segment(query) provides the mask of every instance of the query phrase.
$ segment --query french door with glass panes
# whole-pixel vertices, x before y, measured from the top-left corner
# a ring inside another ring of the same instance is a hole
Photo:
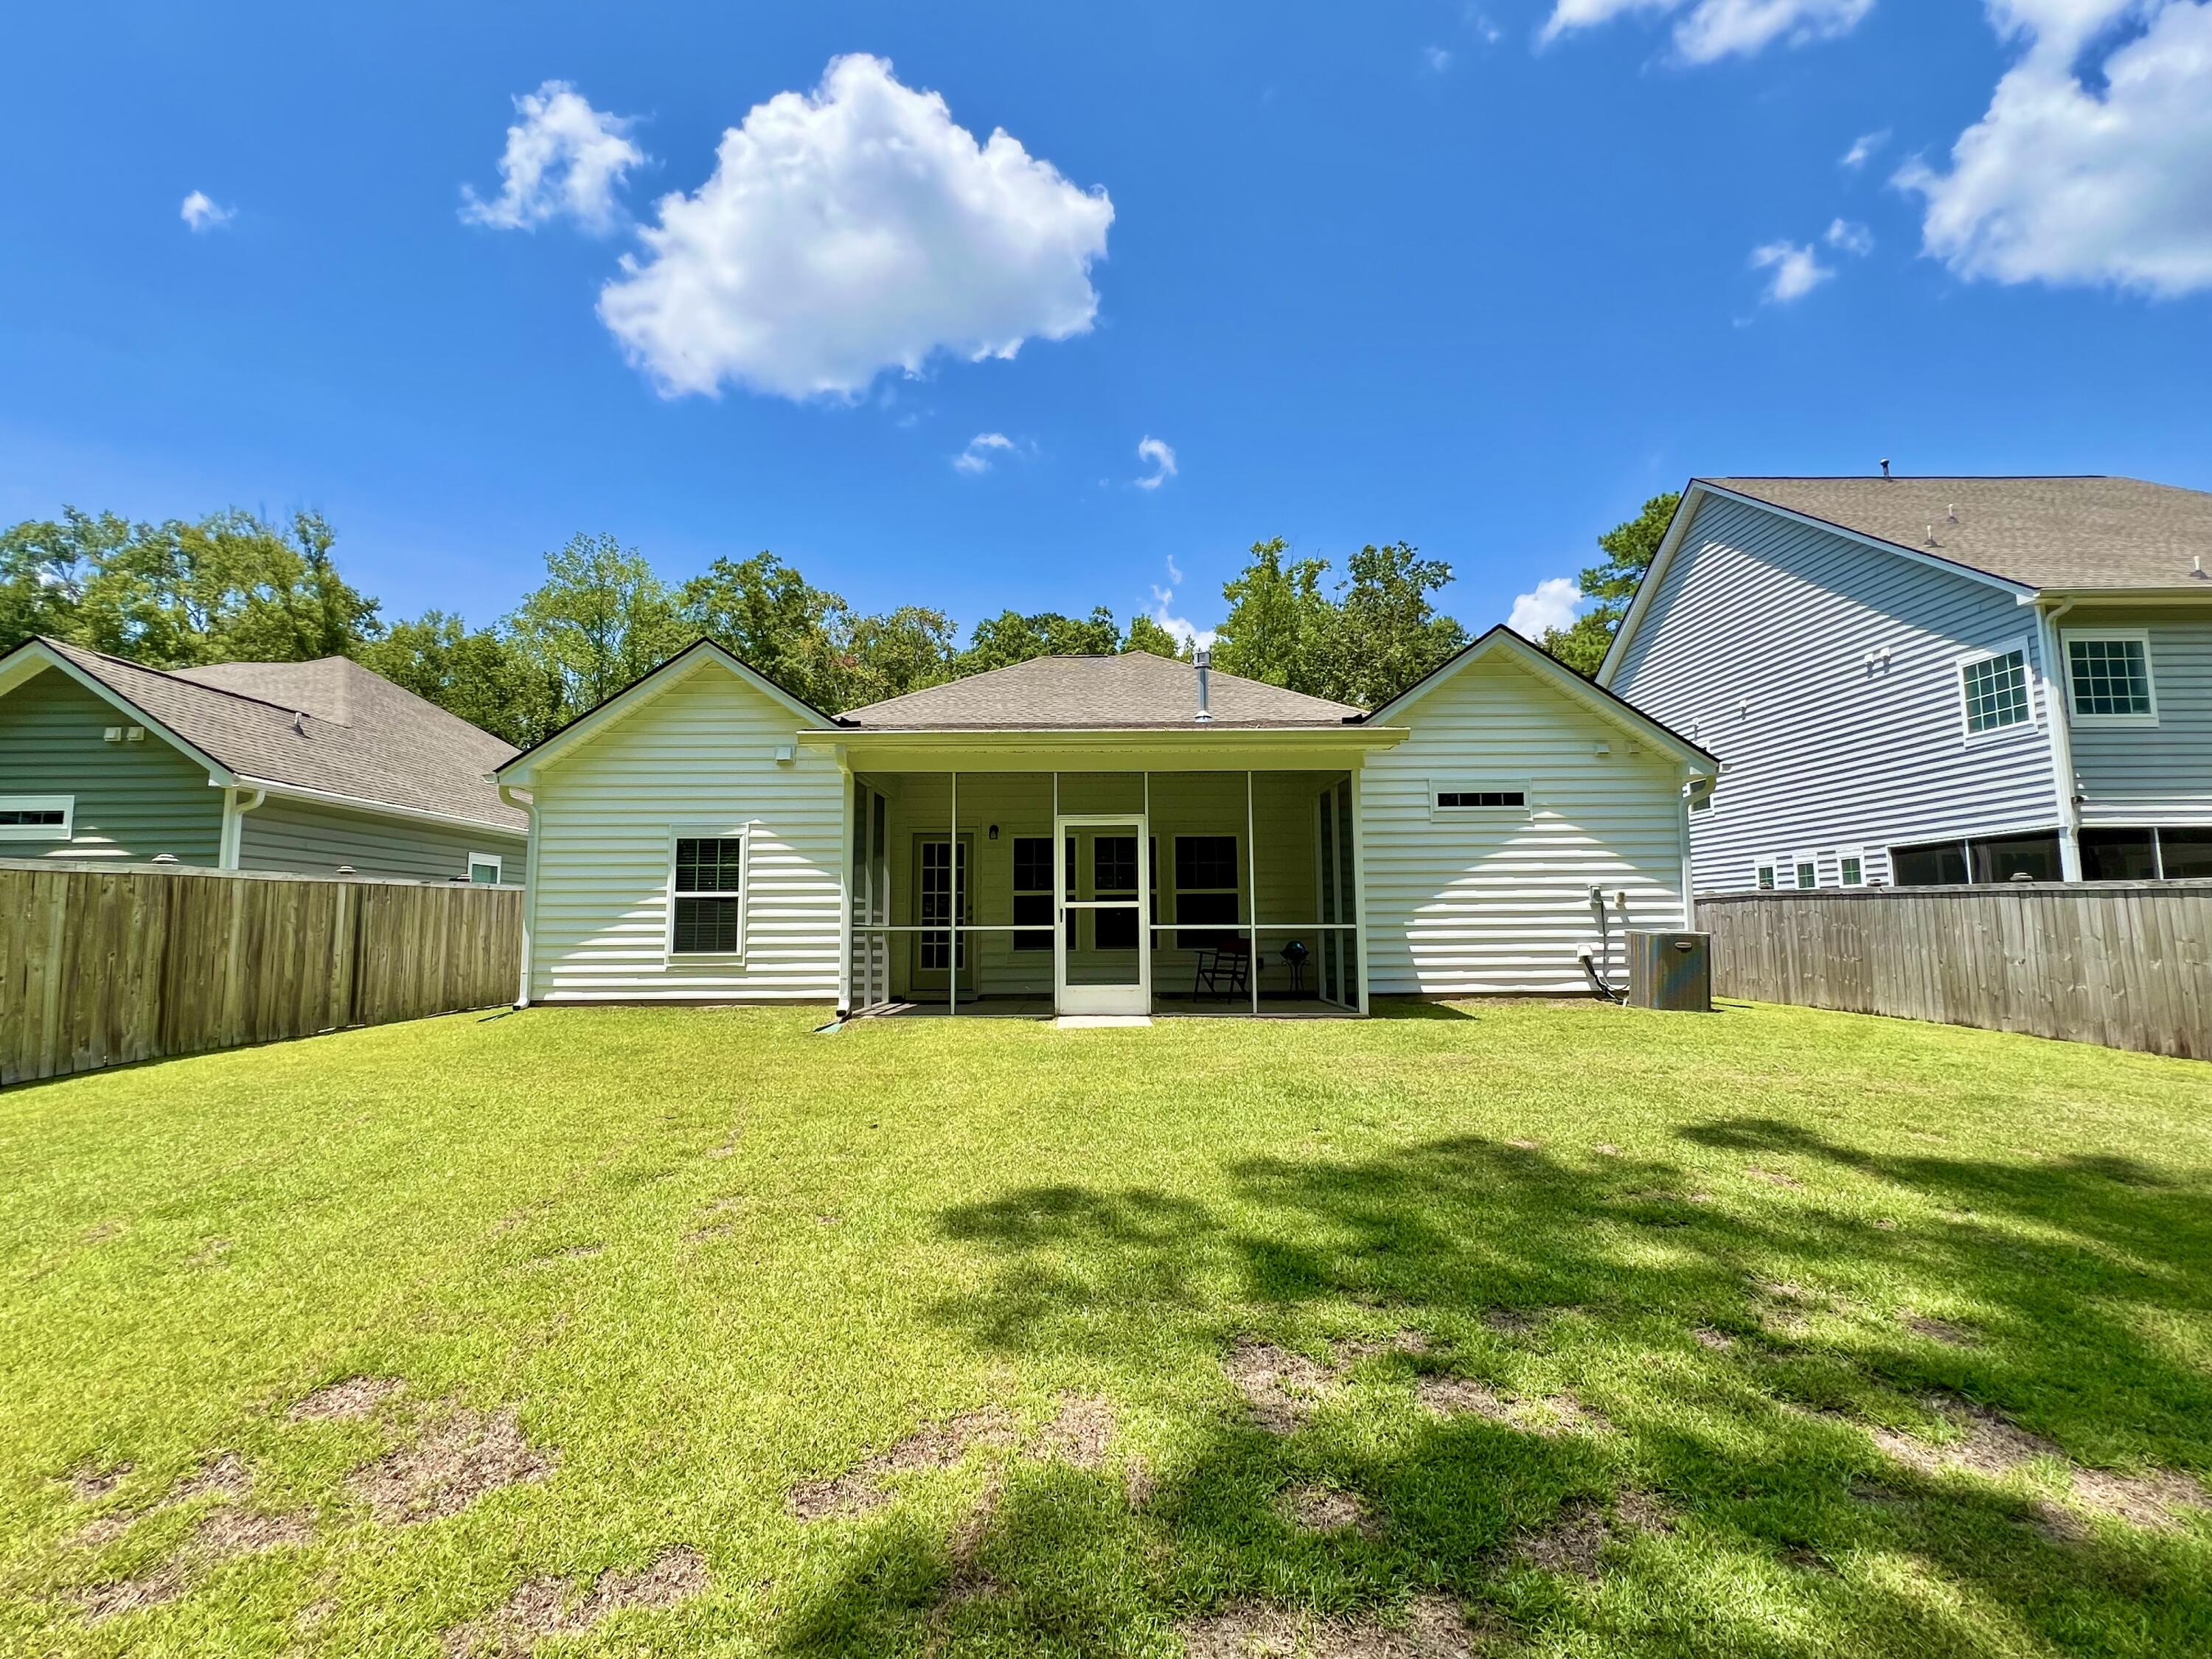
[[[1142,814],[1061,816],[1055,822],[1055,839],[1062,855],[1054,861],[1055,1006],[1062,1014],[1142,1015],[1151,1012],[1151,930],[1145,915],[1152,884],[1149,835]]]
[[[972,993],[975,982],[970,936],[952,930],[974,921],[970,875],[973,866],[973,836],[963,833],[957,847],[946,835],[923,835],[915,837],[915,925],[923,931],[911,934],[915,952],[910,964],[909,986],[913,994],[947,992],[950,975],[957,965],[961,994]]]

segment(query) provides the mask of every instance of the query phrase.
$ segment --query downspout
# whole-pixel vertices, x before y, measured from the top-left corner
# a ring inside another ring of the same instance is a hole
[[[2062,880],[2076,884],[2083,879],[2081,851],[2081,817],[2064,679],[2067,669],[2059,653],[2056,623],[2075,605],[2072,599],[2062,599],[2048,608],[2039,597],[2033,600],[2038,618],[2039,647],[2045,667],[2045,678],[2050,742],[2058,810]]]
[[[246,790],[233,787],[224,789],[222,817],[218,854],[218,869],[234,871],[241,867],[242,816],[260,807],[266,799],[267,791],[260,787]],[[241,795],[250,796],[250,799],[240,801]]]
[[[539,889],[540,833],[533,794],[518,797],[513,786],[503,783],[497,785],[497,794],[504,805],[524,812],[528,819],[526,859],[526,891],[523,905],[520,985],[514,1008],[522,1009],[530,1006],[535,916]]]

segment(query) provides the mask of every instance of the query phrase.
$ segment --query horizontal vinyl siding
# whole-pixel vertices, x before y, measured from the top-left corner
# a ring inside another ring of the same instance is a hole
[[[832,1001],[838,995],[842,900],[840,869],[844,775],[833,758],[803,748],[793,763],[778,765],[774,751],[792,741],[799,723],[789,712],[718,665],[707,664],[549,767],[535,791],[539,845],[532,931],[532,997],[542,1000]],[[752,824],[743,961],[687,961],[665,953],[671,826]]]
[[[2212,825],[2212,611],[2084,609],[2069,612],[2057,623],[2060,632],[2094,632],[2099,627],[2147,631],[2158,724],[2154,727],[2073,726],[2074,763],[2084,792],[2083,820],[2087,825]]]
[[[1862,848],[1874,878],[1888,879],[1887,847],[2056,826],[2057,815],[2033,614],[2003,590],[1742,504],[1715,499],[1703,506],[1656,592],[1611,684],[1615,692],[1721,757],[1726,767],[1712,811],[1692,816],[1697,885],[1709,891],[1751,888],[1757,857],[1814,853],[1826,880],[1840,848]],[[1965,739],[1957,658],[2026,644],[2035,719],[1990,737]],[[1869,668],[1866,653],[1888,647],[1887,667]]]
[[[495,830],[469,831],[434,824],[387,818],[272,796],[241,819],[240,839],[240,868],[328,875],[343,864],[360,875],[447,882],[465,878],[471,852],[501,858],[502,884],[519,885],[523,882],[526,840]]]
[[[1630,927],[1674,929],[1683,925],[1680,771],[1672,759],[1647,746],[1632,755],[1629,735],[1500,653],[1470,665],[1413,703],[1399,720],[1413,732],[1405,744],[1370,758],[1360,779],[1370,989],[1374,994],[1577,994],[1589,988],[1577,953],[1599,943],[1589,890],[1627,893]],[[1490,781],[1528,789],[1527,815],[1438,819],[1431,812],[1431,783]]]
[[[1310,927],[1317,918],[1315,884],[1319,793],[1342,774],[1259,772],[1254,775],[1254,815],[1262,951],[1279,951],[1290,935],[1279,929],[1300,928],[1310,952],[1317,948]],[[1196,956],[1174,948],[1174,837],[1178,835],[1234,835],[1238,845],[1241,920],[1250,921],[1244,773],[1158,773],[1151,777],[1151,830],[1158,848],[1162,945],[1152,955],[1153,987],[1163,992],[1188,992]],[[958,823],[963,841],[973,836],[975,925],[1012,922],[1013,839],[1051,836],[1053,828],[1053,779],[1050,774],[961,774],[958,784]],[[952,801],[947,775],[908,774],[866,777],[887,796],[893,921],[915,924],[915,838],[945,833]],[[970,945],[981,995],[1050,994],[1053,977],[1052,951],[1016,951],[1008,934],[973,936]],[[1066,813],[1139,811],[1146,800],[1142,775],[1067,775],[1061,779],[1060,808]],[[891,946],[894,994],[907,994],[914,948],[911,935],[901,935]],[[1263,970],[1264,989],[1287,986],[1285,974]],[[1133,962],[1132,952],[1108,954]]]
[[[210,786],[208,771],[149,728],[138,743],[106,742],[105,728],[131,724],[131,718],[56,669],[47,667],[0,699],[0,794],[72,794],[76,800],[71,840],[0,840],[0,857],[147,860],[166,852],[185,864],[212,867],[218,862],[223,793]]]

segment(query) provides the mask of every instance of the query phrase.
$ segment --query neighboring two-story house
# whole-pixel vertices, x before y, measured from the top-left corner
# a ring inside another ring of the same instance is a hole
[[[1693,479],[1597,676],[1599,683],[1721,757],[1719,786],[1691,812],[1694,879],[1700,890],[2032,880],[2106,880],[2212,877],[2212,495],[2118,477],[1896,477]]]
[[[205,867],[520,884],[526,866],[527,813],[502,797],[487,775],[514,754],[513,746],[343,657],[295,663],[236,662],[161,671],[59,641],[33,638],[0,658],[0,858],[169,862]]]

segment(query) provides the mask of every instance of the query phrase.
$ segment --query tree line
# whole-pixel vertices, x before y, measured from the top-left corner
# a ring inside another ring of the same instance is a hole
[[[580,535],[544,557],[544,578],[507,617],[477,628],[443,609],[392,622],[337,569],[331,526],[312,513],[275,522],[239,510],[156,524],[65,509],[59,520],[25,521],[0,532],[0,651],[40,633],[162,669],[228,660],[301,660],[343,654],[518,746],[537,741],[702,635],[716,641],[793,693],[830,714],[1045,654],[1145,651],[1188,658],[1189,644],[1142,612],[1122,626],[1104,605],[1083,617],[1005,611],[961,632],[946,611],[920,605],[864,614],[769,551],[715,562],[673,586],[614,537]],[[1213,648],[1224,671],[1364,708],[1379,706],[1467,644],[1468,632],[1433,603],[1452,570],[1403,543],[1362,547],[1337,580],[1327,559],[1296,556],[1280,537],[1253,544],[1245,567],[1223,590],[1229,607]],[[1595,608],[1541,643],[1580,672],[1592,672],[1674,505],[1662,496],[1601,540],[1607,562],[1582,574]]]

